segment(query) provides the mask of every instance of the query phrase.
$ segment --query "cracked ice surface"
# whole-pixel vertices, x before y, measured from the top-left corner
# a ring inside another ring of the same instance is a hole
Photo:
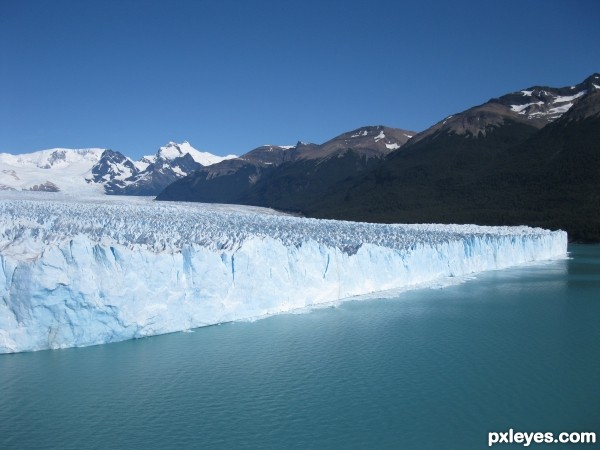
[[[201,326],[262,316],[336,301],[357,295],[436,282],[450,276],[458,276],[566,255],[567,233],[526,227],[486,227],[471,225],[388,225],[296,218],[261,208],[220,205],[151,202],[143,199],[100,199],[74,200],[51,194],[25,197],[3,194],[0,203],[0,353],[91,345],[184,330]]]

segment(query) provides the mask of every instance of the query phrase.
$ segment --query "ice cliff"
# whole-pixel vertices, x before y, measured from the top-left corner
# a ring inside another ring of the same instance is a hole
[[[566,255],[567,233],[522,227],[486,227],[467,225],[384,225],[296,218],[245,207],[107,200],[69,201],[48,194],[42,198],[0,198],[0,353],[16,352],[107,343],[282,312],[372,292],[396,288]]]

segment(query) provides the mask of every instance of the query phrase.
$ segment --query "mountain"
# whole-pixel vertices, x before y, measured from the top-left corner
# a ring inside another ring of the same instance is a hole
[[[86,177],[86,181],[101,184],[120,182],[140,172],[139,168],[132,160],[118,152],[108,149],[103,151],[99,159],[91,168],[91,176]]]
[[[156,200],[175,200],[246,204],[272,207],[289,210],[300,210],[315,200],[323,191],[339,181],[373,166],[386,155],[401,147],[413,136],[414,132],[380,126],[367,126],[340,135],[320,145],[300,142],[293,146],[283,146],[267,145],[256,148],[238,158],[225,161],[203,168],[184,178],[170,185],[158,196]]]
[[[199,169],[228,159],[235,158],[235,154],[222,157],[205,152],[201,152],[192,147],[189,142],[185,141],[180,144],[170,142],[158,150],[156,154],[143,157],[139,162],[133,164],[135,168],[128,177],[115,177],[106,183],[105,190],[107,194],[126,195],[157,195],[167,186],[177,180]]]
[[[543,86],[535,86],[492,99],[482,105],[476,106],[465,111],[448,117],[421,133],[415,136],[410,143],[413,145],[420,141],[446,134],[455,134],[470,138],[485,137],[489,132],[509,124],[518,124],[533,131],[538,130],[560,117],[588,94],[595,91],[594,83],[598,84],[593,75],[578,85],[560,88],[555,88]]]
[[[196,150],[187,141],[180,144],[171,142],[165,146],[160,148],[155,155],[145,156],[139,161],[134,161],[120,153],[109,149],[66,149],[60,148],[45,150],[27,154],[15,155],[6,153],[0,154],[0,189],[59,191],[90,195],[109,194],[134,195],[155,195],[172,182],[202,167],[235,157],[234,155],[222,157]]]
[[[74,149],[55,148],[26,154],[13,155],[6,153],[0,153],[0,189],[13,190],[27,190],[62,191],[96,194],[102,193],[102,185],[85,181],[90,174],[91,168],[99,162],[105,150],[99,148],[72,150]]]
[[[514,225],[523,224],[568,230],[571,241],[600,241],[600,104],[600,75],[595,74],[576,86],[563,88],[534,87],[506,95],[445,119],[411,139],[400,151],[395,151],[374,168],[336,184],[302,212],[315,217],[381,222],[473,223],[495,225]]]

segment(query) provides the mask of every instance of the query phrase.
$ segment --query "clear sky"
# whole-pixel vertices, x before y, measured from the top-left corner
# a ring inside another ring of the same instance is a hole
[[[600,0],[589,0],[337,1],[325,0],[96,0],[0,0],[0,152],[20,153],[55,147],[81,148],[94,147],[112,148],[134,158],[153,152],[169,141],[189,141],[196,148],[217,154],[242,153],[262,144],[293,144],[299,140],[320,143],[336,135],[364,125],[386,125],[420,132],[444,117],[502,94],[534,85],[564,86],[578,83],[594,72],[600,72]]]

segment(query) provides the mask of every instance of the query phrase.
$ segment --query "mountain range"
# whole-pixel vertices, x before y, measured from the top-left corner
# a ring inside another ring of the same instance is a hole
[[[156,198],[160,200],[178,200],[259,205],[268,205],[272,207],[299,211],[309,206],[313,199],[348,177],[364,171],[374,166],[393,151],[402,147],[416,133],[409,131],[379,126],[368,126],[344,133],[320,145],[300,142],[293,146],[279,146],[267,145],[254,149],[238,158],[226,161],[201,169],[169,186]]]
[[[170,200],[231,203],[270,207],[312,217],[388,223],[472,223],[492,225],[527,225],[566,229],[572,241],[600,242],[600,74],[593,74],[577,85],[562,87],[535,86],[507,94],[447,117],[420,133],[382,126],[366,126],[342,134],[322,144],[298,142],[290,146],[264,145],[237,157],[233,155],[222,157],[198,151],[188,143],[169,143],[154,154],[135,161],[118,152],[107,149],[51,149],[24,155],[0,154],[0,189],[63,191],[78,194],[157,195],[157,200]]]
[[[579,84],[560,88],[536,86],[507,94],[443,119],[419,134],[385,127],[365,127],[342,135],[321,145],[299,143],[292,148],[262,147],[237,158],[200,169],[168,186],[156,199],[249,204],[299,212],[305,216],[376,222],[404,222],[471,223],[495,225],[530,225],[566,229],[573,241],[600,241],[600,86],[600,75],[594,74]]]
[[[382,222],[415,222],[470,223],[497,225],[528,225],[567,230],[572,241],[600,242],[600,75],[595,74],[576,86],[559,89],[535,87],[501,97],[441,121],[413,138],[406,145],[368,173],[350,177],[317,199],[305,213],[311,216]]]
[[[0,154],[0,189],[17,190],[59,191],[77,194],[89,194],[156,195],[172,182],[191,173],[197,169],[236,157],[232,155],[223,157],[196,150],[187,141],[180,144],[171,142],[161,148],[153,155],[145,156],[138,161],[134,161],[120,153],[109,149],[94,148],[86,149],[70,149],[58,148],[17,155],[5,153]]]

